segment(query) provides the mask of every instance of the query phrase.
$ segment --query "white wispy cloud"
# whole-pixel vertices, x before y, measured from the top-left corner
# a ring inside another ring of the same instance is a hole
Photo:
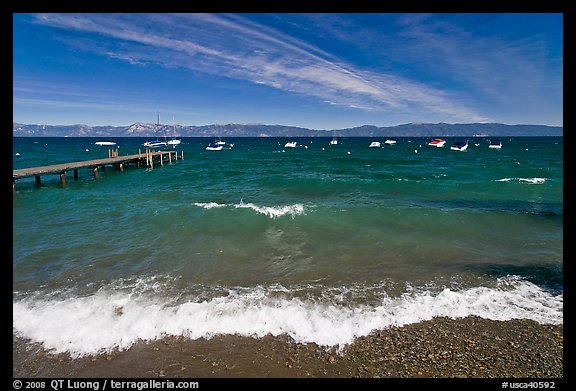
[[[547,51],[545,40],[537,34],[516,37],[499,35],[497,30],[490,32],[491,18],[496,25],[516,23],[514,19],[505,19],[509,16],[496,14],[482,19],[487,25],[470,28],[473,23],[467,23],[465,29],[455,22],[427,15],[407,16],[400,20],[399,25],[403,26],[398,35],[404,47],[397,47],[395,52],[400,53],[411,62],[419,58],[433,73],[440,75],[449,75],[454,82],[471,86],[479,93],[502,104],[515,104],[535,108],[542,104],[552,95],[561,96],[561,92],[558,88],[562,82],[562,60],[557,58],[551,60]],[[534,100],[534,105],[526,105],[530,100]],[[552,84],[556,90],[550,90]],[[467,18],[474,17],[467,14]]]
[[[438,92],[444,98],[441,102],[459,102],[458,107],[481,107],[493,114],[500,112],[514,113],[515,117],[526,117],[538,112],[554,112],[562,114],[562,53],[557,51],[561,41],[561,26],[550,29],[550,16],[536,14],[531,16],[508,14],[364,14],[353,19],[344,14],[307,14],[297,18],[293,16],[277,16],[296,26],[296,30],[341,43],[345,46],[353,48],[371,62],[384,69],[392,68],[395,75],[427,87],[435,86],[431,94]],[[538,28],[542,16],[547,19],[548,24]]]
[[[210,74],[248,81],[346,107],[374,112],[397,111],[411,112],[416,110],[439,114],[453,120],[472,121],[486,121],[486,117],[478,113],[463,100],[446,90],[393,74],[358,68],[313,45],[266,26],[251,21],[241,15],[225,14],[210,15],[204,14],[42,14],[36,16],[37,22],[59,28],[87,33],[82,40],[68,42],[107,56],[126,61],[138,66],[153,63],[165,66],[186,68],[193,72]]]

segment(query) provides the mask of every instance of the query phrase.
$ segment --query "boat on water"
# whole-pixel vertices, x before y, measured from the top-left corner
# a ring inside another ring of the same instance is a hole
[[[174,138],[169,140],[166,143],[174,148],[181,143],[181,140],[179,139]]]
[[[158,148],[163,147],[167,145],[167,141],[162,141],[158,139],[154,139],[156,140],[148,141],[144,142],[142,145],[149,148]],[[159,123],[159,114],[158,112],[157,121],[157,122],[155,126],[154,132],[156,132],[156,128],[158,128],[160,124]]]
[[[368,146],[371,148],[377,148],[381,147],[381,143],[378,141],[372,141],[370,145]]]
[[[489,147],[489,148],[494,149],[501,149],[502,145],[501,141],[499,140],[490,140]]]
[[[337,139],[336,138],[335,136],[330,142],[330,145],[337,145],[338,143]]]
[[[384,143],[388,145],[392,145],[396,144],[396,141],[391,139],[387,139]]]
[[[291,141],[287,142],[284,146],[286,148],[295,148],[297,146],[297,142],[295,141]]]
[[[465,141],[458,141],[453,144],[450,149],[456,151],[465,151],[468,147],[468,142],[467,140]]]
[[[173,131],[174,135],[171,139],[167,140],[167,145],[171,146],[175,149],[177,145],[181,144],[181,140],[176,137],[176,127],[174,123],[173,127]]]
[[[143,146],[151,148],[158,148],[163,147],[167,145],[167,142],[156,139],[157,140],[147,141],[144,144],[143,142]]]
[[[167,142],[156,139],[151,141],[145,141],[147,142],[143,143],[143,146],[151,148],[156,148],[163,147],[167,145]]]
[[[216,142],[212,142],[208,144],[208,145],[205,149],[208,151],[220,151],[223,149],[223,145]]]
[[[446,140],[440,138],[436,138],[432,140],[428,143],[429,146],[442,147],[445,145],[446,141]]]
[[[111,146],[116,145],[116,142],[104,141],[99,141],[95,142],[95,145],[102,146]]]

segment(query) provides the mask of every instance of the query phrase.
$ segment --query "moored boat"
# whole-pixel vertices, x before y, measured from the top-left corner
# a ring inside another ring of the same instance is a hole
[[[223,145],[219,144],[216,142],[212,142],[208,144],[208,145],[205,149],[209,151],[219,151],[223,149]]]
[[[494,149],[501,149],[502,145],[501,141],[499,140],[490,140],[489,148]]]
[[[174,138],[167,141],[167,145],[171,145],[171,146],[175,147],[181,143],[181,140],[179,139]]]
[[[432,140],[428,143],[429,146],[442,147],[445,145],[446,141],[446,140],[440,138],[436,138]]]
[[[156,139],[151,141],[147,141],[141,145],[150,148],[158,148],[163,147],[167,145],[167,141],[162,141],[158,139]],[[157,122],[155,126],[154,132],[156,132],[157,128],[160,127],[159,118],[159,113],[158,111],[157,118]]]
[[[465,151],[468,147],[468,142],[467,140],[465,141],[460,141],[456,142],[452,145],[450,149],[456,151]]]
[[[143,146],[151,148],[157,148],[162,147],[167,145],[167,142],[158,140],[156,139],[157,140],[148,141],[144,143],[143,142]]]

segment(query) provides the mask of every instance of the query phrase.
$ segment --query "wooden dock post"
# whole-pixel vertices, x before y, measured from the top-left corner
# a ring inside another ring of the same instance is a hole
[[[169,163],[172,163],[172,152],[170,152],[168,153]]]
[[[98,168],[96,165],[93,170],[94,178],[98,178]]]
[[[74,175],[74,179],[77,180],[79,177],[78,173],[78,169],[74,169],[73,171]]]
[[[42,185],[41,184],[41,179],[40,175],[36,175],[35,178],[35,184],[38,186]]]
[[[66,172],[65,170],[60,173],[60,183],[62,187],[66,187]]]

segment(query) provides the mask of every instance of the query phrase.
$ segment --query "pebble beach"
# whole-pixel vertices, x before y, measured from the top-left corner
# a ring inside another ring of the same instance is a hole
[[[146,378],[414,378],[525,378],[558,379],[563,377],[563,327],[559,325],[543,325],[530,320],[495,321],[472,316],[454,319],[442,317],[405,326],[388,328],[357,339],[351,344],[339,350],[311,344],[295,343],[287,336],[269,336],[255,338],[227,335],[192,340],[181,337],[169,337],[150,342],[141,342],[127,350],[74,359],[66,354],[53,355],[32,344],[26,344],[20,339],[14,336],[13,377]]]

